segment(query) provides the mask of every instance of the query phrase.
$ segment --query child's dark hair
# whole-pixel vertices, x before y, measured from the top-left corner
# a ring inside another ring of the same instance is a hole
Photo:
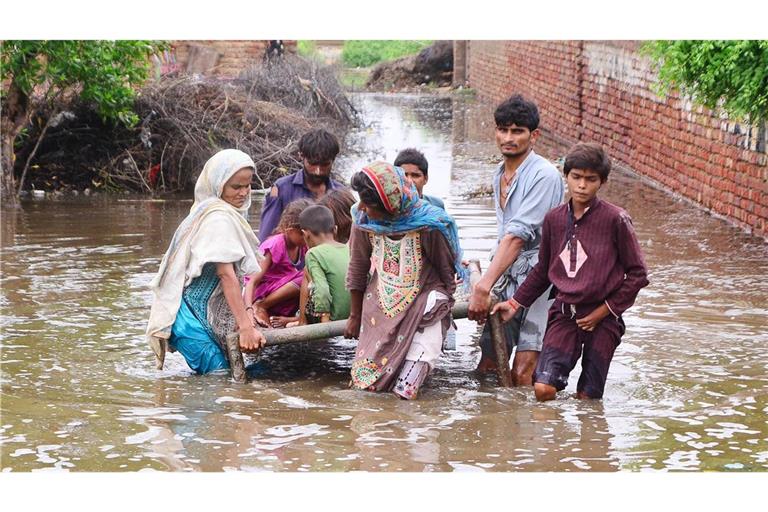
[[[527,100],[520,94],[516,94],[499,104],[494,113],[494,119],[497,126],[504,127],[514,125],[527,127],[531,132],[539,127],[539,113],[536,104],[531,101]]]
[[[349,240],[352,223],[351,208],[356,201],[354,196],[347,188],[338,188],[328,192],[318,200],[318,204],[325,206],[331,210],[333,214],[335,224],[337,228],[335,238],[339,243],[345,243]]]
[[[333,214],[331,210],[324,205],[315,204],[304,209],[299,216],[299,221],[301,229],[310,231],[316,235],[333,233],[335,224]]]
[[[359,171],[351,177],[351,188],[358,193],[361,201],[367,205],[374,207],[384,213],[388,213],[377,191],[375,186],[369,177],[362,171]]]
[[[417,166],[426,177],[428,177],[428,161],[422,152],[414,148],[408,148],[399,152],[394,162],[394,165],[399,167],[403,164],[412,164]]]
[[[303,134],[298,143],[298,148],[302,156],[313,163],[334,160],[340,151],[338,140],[333,134],[323,129],[316,129]]]
[[[612,166],[611,162],[601,145],[594,143],[578,143],[570,149],[564,161],[563,172],[566,177],[572,169],[592,170],[600,175],[601,182],[606,182]]]
[[[315,204],[312,199],[302,198],[293,201],[286,206],[283,211],[278,225],[273,233],[283,233],[292,228],[295,229],[300,229],[299,216],[306,208]]]

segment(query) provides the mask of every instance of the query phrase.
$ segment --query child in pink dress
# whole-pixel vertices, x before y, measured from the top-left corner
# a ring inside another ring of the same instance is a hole
[[[283,317],[294,317],[298,309],[300,288],[303,276],[304,260],[307,249],[299,223],[299,214],[308,206],[315,203],[309,199],[299,199],[289,204],[282,213],[280,222],[274,234],[261,243],[260,250],[264,255],[260,271],[246,277],[245,295],[254,305],[254,317],[258,323],[264,326],[274,326],[275,322],[284,325]]]

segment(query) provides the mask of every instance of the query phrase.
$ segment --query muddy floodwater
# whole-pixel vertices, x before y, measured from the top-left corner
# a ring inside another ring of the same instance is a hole
[[[537,405],[530,389],[500,389],[493,377],[479,377],[472,372],[479,358],[476,323],[459,319],[456,350],[446,352],[417,401],[405,402],[390,394],[374,394],[346,387],[355,342],[341,339],[265,349],[255,378],[245,385],[234,385],[226,375],[195,376],[178,353],[168,355],[164,371],[157,371],[143,335],[150,299],[148,287],[172,234],[192,203],[188,198],[160,200],[110,197],[27,200],[19,211],[2,211],[2,399],[0,405],[0,468],[15,472],[50,470],[89,471],[492,471],[765,471],[768,467],[768,244],[654,188],[632,174],[615,171],[602,193],[606,199],[624,206],[632,216],[649,268],[651,282],[625,316],[628,331],[614,356],[603,401],[573,400],[579,366],[556,401]],[[465,256],[480,258],[484,268],[496,232],[491,198],[467,198],[460,194],[487,182],[498,153],[493,142],[491,109],[472,100],[438,96],[362,94],[354,97],[365,123],[348,136],[347,146],[357,151],[337,160],[336,171],[345,179],[363,162],[377,158],[394,159],[397,151],[411,145],[423,149],[430,163],[427,193],[441,196],[458,222]],[[553,159],[564,153],[553,141],[539,140],[538,150]],[[255,199],[251,217],[256,228],[262,199]]]

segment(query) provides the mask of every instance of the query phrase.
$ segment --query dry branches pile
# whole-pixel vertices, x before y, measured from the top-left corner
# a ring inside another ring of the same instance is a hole
[[[60,186],[69,188],[100,187],[150,192],[161,191],[178,191],[190,188],[206,160],[218,149],[237,148],[249,154],[257,164],[255,187],[266,188],[280,175],[301,165],[295,148],[297,141],[307,129],[322,127],[334,132],[341,141],[356,114],[332,72],[292,55],[286,55],[280,61],[248,70],[238,79],[226,80],[185,76],[149,83],[141,92],[136,101],[135,110],[143,120],[133,129],[105,126],[85,105],[73,105],[67,110],[71,115],[49,131],[35,158],[35,167],[30,173],[30,180],[35,188],[55,188],[57,179]]]

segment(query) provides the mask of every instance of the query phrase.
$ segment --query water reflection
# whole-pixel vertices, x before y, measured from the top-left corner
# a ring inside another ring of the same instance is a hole
[[[767,245],[653,188],[634,176],[615,172],[604,191],[607,199],[624,206],[631,214],[648,262],[652,282],[625,318],[629,330],[616,354],[603,402],[581,402],[568,397],[575,389],[578,367],[558,402],[537,404],[528,390],[498,388],[493,378],[479,378],[472,372],[479,356],[475,323],[458,320],[457,349],[444,354],[418,401],[412,403],[347,388],[353,342],[342,340],[271,348],[262,356],[258,377],[245,386],[233,385],[225,375],[194,376],[179,354],[169,354],[164,371],[156,371],[142,335],[150,299],[146,289],[173,232],[192,204],[189,199],[157,200],[106,198],[27,202],[21,210],[2,211],[1,353],[0,462],[3,471],[171,471],[611,471],[616,469],[749,471],[768,469],[768,361],[765,326],[768,304]],[[496,231],[490,198],[464,199],[459,193],[486,181],[497,158],[489,108],[464,99],[408,95],[361,95],[356,100],[369,125],[352,134],[346,145],[362,150],[339,159],[336,170],[345,177],[372,158],[392,159],[402,147],[419,146],[431,161],[427,192],[445,198],[448,209],[457,219],[465,255],[485,261]],[[543,138],[540,150],[552,159],[562,155],[562,146]],[[251,213],[256,228],[261,197]]]

